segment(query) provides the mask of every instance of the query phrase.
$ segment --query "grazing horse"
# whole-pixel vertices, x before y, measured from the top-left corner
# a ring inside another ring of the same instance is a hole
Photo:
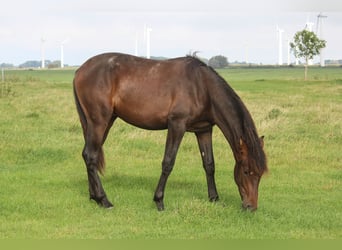
[[[209,200],[214,201],[219,200],[214,177],[215,169],[212,145],[212,128],[216,124],[223,133],[231,148],[236,162],[234,176],[242,201],[243,208],[253,211],[257,209],[258,193],[258,188],[261,177],[267,169],[266,157],[263,148],[263,137],[259,138],[254,123],[248,110],[235,92],[217,72],[199,60],[191,56],[163,61],[150,60],[118,53],[106,53],[90,58],[76,71],[73,84],[75,100],[83,131],[85,145],[82,154],[86,165],[88,177],[90,198],[104,207],[109,208],[113,206],[107,197],[97,172],[104,173],[104,156],[102,147],[109,131],[114,122],[118,117],[128,123],[143,129],[154,130],[168,129],[161,174],[153,199],[159,211],[164,209],[164,192],[166,183],[174,165],[178,149],[185,132],[195,132],[206,175]]]

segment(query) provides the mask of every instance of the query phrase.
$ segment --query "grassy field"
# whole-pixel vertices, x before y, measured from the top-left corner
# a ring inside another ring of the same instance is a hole
[[[176,165],[166,188],[165,212],[158,212],[151,199],[160,174],[166,132],[140,130],[117,120],[105,144],[107,170],[102,180],[109,199],[116,205],[112,210],[102,209],[88,199],[88,192],[86,171],[81,155],[83,144],[82,133],[75,108],[72,91],[73,70],[19,71],[5,71],[6,82],[0,85],[0,238],[46,238],[147,239],[342,239],[342,68],[309,69],[309,81],[303,82],[303,68],[247,69],[226,69],[219,72],[241,96],[253,116],[260,135],[265,135],[265,149],[267,153],[270,171],[261,181],[259,189],[259,209],[254,214],[240,210],[241,201],[233,177],[233,159],[230,148],[219,130],[214,129],[214,151],[217,169],[216,174],[220,201],[214,204],[207,201],[206,181],[194,134],[186,134],[177,157]]]

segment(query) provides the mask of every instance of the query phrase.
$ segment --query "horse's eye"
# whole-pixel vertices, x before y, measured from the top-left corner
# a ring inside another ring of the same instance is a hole
[[[248,176],[249,174],[250,173],[246,170],[242,173],[244,173],[244,175]]]

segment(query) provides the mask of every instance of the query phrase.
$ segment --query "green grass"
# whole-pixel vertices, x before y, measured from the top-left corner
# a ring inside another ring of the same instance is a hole
[[[158,212],[152,201],[153,193],[160,174],[166,131],[148,131],[135,128],[119,120],[115,123],[105,144],[105,151],[107,166],[105,175],[102,180],[108,196],[115,206],[112,210],[102,209],[88,199],[88,192],[86,171],[81,155],[83,144],[82,133],[75,108],[72,91],[73,70],[17,71],[5,71],[6,83],[0,83],[6,89],[0,97],[0,238],[78,238],[205,239],[321,239],[342,238],[342,153],[342,70],[338,68],[309,68],[309,82],[302,82],[303,69],[293,68],[253,69],[232,69],[219,71],[245,102],[255,121],[260,135],[265,135],[265,147],[268,157],[270,171],[261,181],[259,192],[259,209],[256,213],[241,212],[239,195],[233,179],[233,159],[230,148],[219,130],[214,129],[214,151],[217,169],[216,174],[220,201],[214,204],[207,201],[205,176],[194,135],[186,134],[177,157],[176,165],[166,188],[165,212]]]

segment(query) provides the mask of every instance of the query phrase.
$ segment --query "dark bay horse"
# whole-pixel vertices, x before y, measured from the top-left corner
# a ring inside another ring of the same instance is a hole
[[[82,155],[86,164],[88,177],[90,198],[106,208],[113,207],[112,203],[108,200],[97,172],[103,173],[104,167],[104,157],[102,148],[112,124],[118,117],[130,124],[144,129],[155,130],[168,129],[161,175],[153,197],[159,211],[164,209],[163,199],[166,182],[173,168],[177,152],[185,131],[192,132],[196,135],[206,175],[209,200],[214,201],[219,200],[214,177],[215,169],[212,145],[212,128],[216,124],[223,133],[231,148],[236,162],[234,176],[242,201],[243,208],[253,211],[257,209],[258,193],[258,188],[261,177],[267,169],[266,157],[263,148],[263,137],[259,138],[253,121],[249,112],[239,97],[223,78],[218,75],[213,69],[194,57],[179,58],[163,61],[150,60],[118,53],[106,53],[94,57],[85,62],[76,72],[73,84],[75,100],[84,134],[85,144]]]

